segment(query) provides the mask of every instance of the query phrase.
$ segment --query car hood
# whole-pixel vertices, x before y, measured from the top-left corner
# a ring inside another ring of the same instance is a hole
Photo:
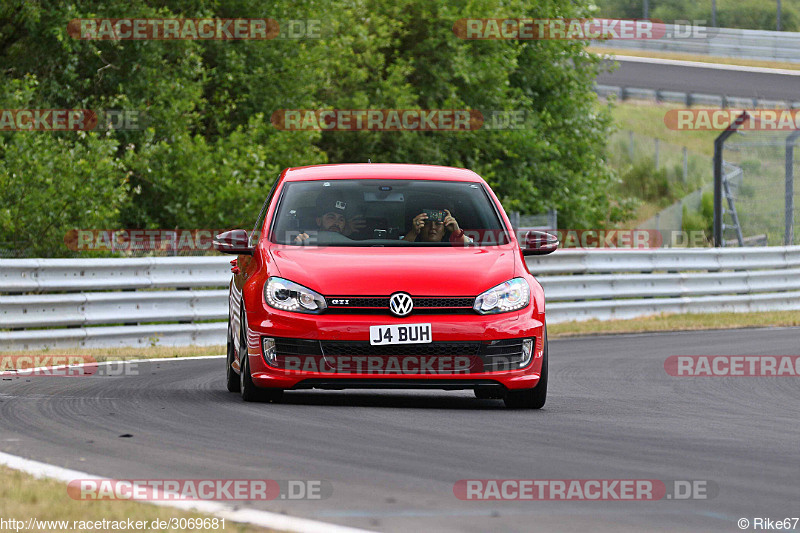
[[[282,277],[298,283],[327,296],[385,296],[401,290],[415,296],[475,296],[496,285],[512,278],[515,274],[515,255],[513,247],[505,246],[494,249],[462,248],[350,248],[298,249],[286,248],[274,249],[270,252]]]

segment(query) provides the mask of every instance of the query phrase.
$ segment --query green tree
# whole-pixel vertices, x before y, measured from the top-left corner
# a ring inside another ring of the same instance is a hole
[[[411,0],[335,0],[331,2],[275,0],[267,7],[255,0],[178,0],[153,4],[142,0],[90,0],[49,5],[11,0],[0,6],[0,80],[5,108],[135,109],[146,117],[144,129],[81,133],[0,132],[0,182],[5,186],[0,241],[21,243],[21,225],[28,224],[32,236],[58,201],[77,205],[57,210],[64,227],[213,228],[250,224],[274,179],[284,167],[330,162],[404,162],[470,167],[487,179],[508,209],[535,212],[557,207],[562,223],[576,228],[620,221],[628,212],[603,155],[611,118],[591,88],[600,63],[579,41],[462,40],[453,33],[453,23],[461,17],[581,17],[593,13],[589,0],[458,0],[447,5]],[[74,18],[120,18],[262,17],[321,20],[322,38],[260,41],[149,41],[77,40],[67,33],[67,23]],[[472,109],[486,112],[519,111],[525,115],[524,129],[459,132],[358,132],[280,131],[269,122],[276,109]],[[68,253],[57,239],[40,239],[39,255],[62,255]],[[50,204],[20,195],[34,184],[60,198],[51,198]],[[53,181],[65,189],[41,182],[44,168],[52,168]],[[23,210],[31,219],[12,221]]]

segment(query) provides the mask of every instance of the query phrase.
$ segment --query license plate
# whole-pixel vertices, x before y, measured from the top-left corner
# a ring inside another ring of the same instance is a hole
[[[423,324],[400,324],[390,325],[370,326],[370,345],[376,345],[412,344],[427,343],[432,342],[431,323],[425,323]]]

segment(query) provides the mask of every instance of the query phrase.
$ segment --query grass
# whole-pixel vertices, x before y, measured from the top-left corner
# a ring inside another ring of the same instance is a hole
[[[548,325],[548,337],[553,338],[561,338],[587,335],[606,334],[638,333],[672,331],[689,331],[761,327],[800,326],[800,311],[774,311],[776,312],[719,313],[656,315],[627,320],[570,322]]]
[[[649,202],[643,202],[637,206],[631,219],[624,222],[620,225],[625,229],[638,229],[641,224],[653,217],[665,207]]]
[[[214,518],[210,515],[139,502],[127,501],[85,501],[73,500],[68,496],[65,482],[49,479],[38,479],[33,476],[0,465],[0,518],[6,521],[13,519],[26,522],[30,518],[53,521],[69,521],[70,528],[42,527],[35,530],[60,531],[88,531],[71,527],[77,521],[100,521],[104,520],[126,522],[129,518],[136,521],[168,520],[172,518]],[[249,525],[239,524],[226,519],[224,527],[202,529],[202,531],[249,532],[262,532],[270,530]],[[182,531],[179,529],[152,529],[148,527],[145,531]],[[14,531],[13,527],[4,529]]]
[[[637,135],[653,139],[657,138],[664,142],[678,146],[686,146],[690,153],[706,156],[713,157],[713,145],[715,138],[722,132],[716,131],[705,131],[675,130],[668,129],[664,122],[664,116],[669,109],[685,109],[686,106],[675,103],[664,103],[627,101],[625,102],[616,102],[612,108],[612,115],[617,128],[622,131],[632,131]]]
[[[664,123],[664,116],[668,110],[681,108],[681,104],[628,101],[615,103],[610,107],[617,130],[609,136],[606,149],[608,163],[617,170],[622,180],[619,192],[626,196],[634,196],[641,200],[630,218],[619,227],[631,228],[638,227],[659,212],[681,198],[712,181],[713,177],[712,164],[714,139],[720,132],[708,131],[677,131],[668,129]],[[659,139],[659,169],[655,168],[655,139]],[[683,178],[683,146],[687,151],[687,178]]]
[[[81,348],[75,348],[36,350],[16,350],[0,352],[0,357],[18,355],[41,356],[88,356],[99,362],[120,360],[166,358],[175,358],[214,355],[221,355],[226,353],[226,347],[222,345],[214,345],[212,346],[182,346],[170,347],[166,346],[106,348],[95,348],[91,349]]]
[[[800,64],[795,63],[771,61],[755,60],[740,58],[731,58],[698,54],[692,54],[643,50],[632,50],[599,46],[589,46],[588,51],[597,54],[656,58],[720,64],[758,67],[793,70],[800,70]]]

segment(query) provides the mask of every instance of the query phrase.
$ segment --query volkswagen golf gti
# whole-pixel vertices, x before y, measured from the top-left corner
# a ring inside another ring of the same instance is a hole
[[[558,248],[558,240],[550,234],[532,231],[516,235],[497,197],[482,178],[470,170],[440,166],[366,163],[311,166],[285,169],[267,196],[252,232],[238,229],[217,235],[213,244],[218,251],[239,256],[231,261],[233,275],[229,290],[227,388],[247,401],[279,401],[286,390],[317,389],[421,389],[472,390],[478,399],[502,399],[509,408],[541,408],[546,402],[548,374],[548,347],[543,289],[528,270],[523,256],[549,254]]]

